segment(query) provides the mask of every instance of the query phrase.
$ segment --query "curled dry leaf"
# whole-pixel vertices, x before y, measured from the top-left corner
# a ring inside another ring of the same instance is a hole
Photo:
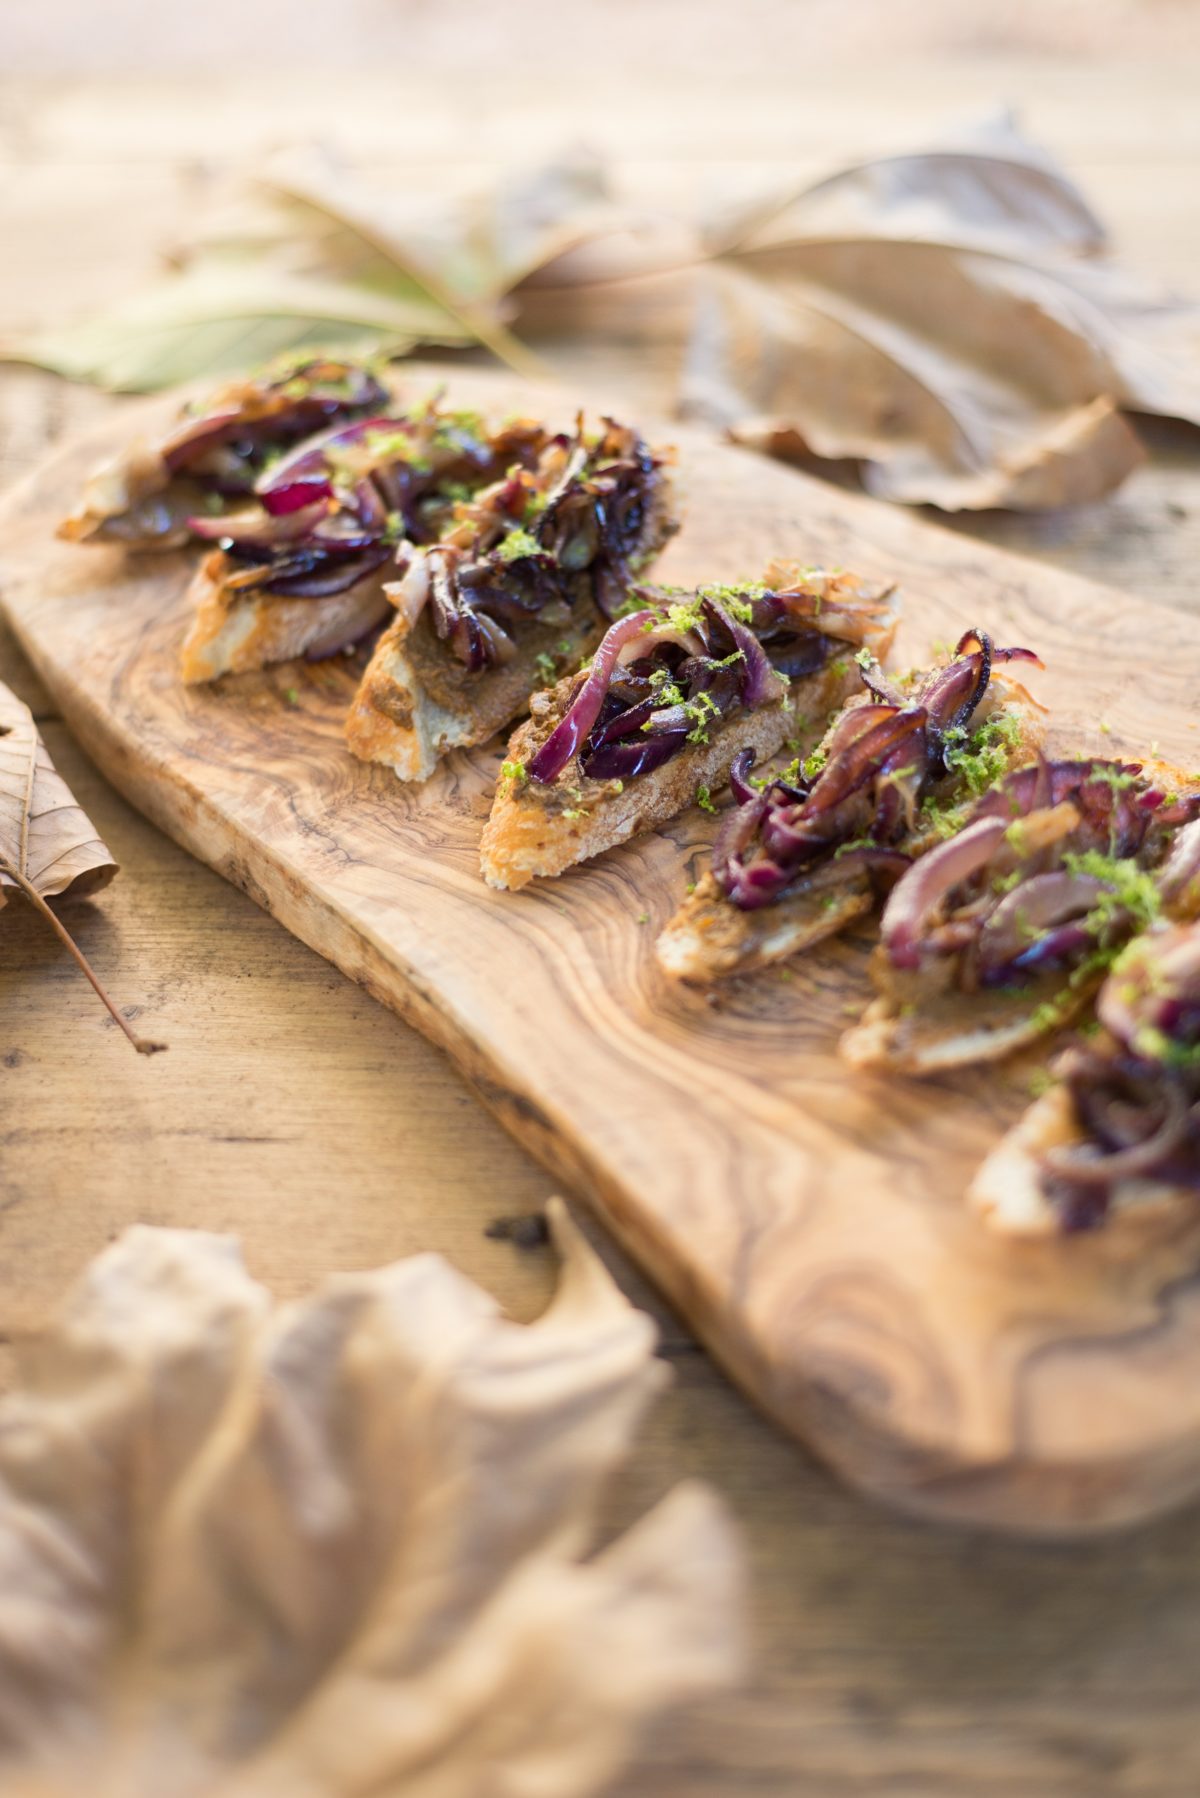
[[[649,1320],[629,1307],[557,1206],[551,1221],[566,1261],[557,1298],[534,1326],[506,1323],[488,1298],[434,1255],[332,1280],[311,1300],[274,1309],[227,1237],[137,1227],[94,1262],[49,1333],[25,1355],[23,1384],[0,1406],[0,1771],[5,1794],[57,1798],[86,1791],[128,1798],[350,1798],[567,1798],[598,1790],[625,1758],[635,1724],[666,1702],[730,1680],[738,1664],[737,1556],[722,1512],[703,1490],[682,1487],[595,1559],[581,1561],[598,1484],[620,1458],[661,1376]]]
[[[43,899],[66,894],[91,894],[109,884],[118,868],[90,822],[54,768],[30,711],[6,685],[0,684],[0,905],[4,904],[4,888],[29,883]]]
[[[64,944],[126,1037],[140,1053],[151,1054],[165,1046],[138,1037],[115,1005],[61,919],[47,903],[51,897],[91,895],[110,883],[118,868],[90,822],[55,769],[28,708],[0,682],[0,908],[5,904],[5,889],[21,891]]]
[[[883,497],[956,509],[996,506],[1037,509],[1093,499],[1114,489],[1140,458],[1140,447],[1121,410],[1159,412],[1200,422],[1200,311],[1143,290],[1103,257],[1103,229],[1067,177],[1005,119],[932,151],[865,163],[803,190],[747,206],[709,225],[705,243],[716,260],[702,278],[683,384],[683,408],[726,426],[737,440],[770,452],[857,461],[869,490]]]

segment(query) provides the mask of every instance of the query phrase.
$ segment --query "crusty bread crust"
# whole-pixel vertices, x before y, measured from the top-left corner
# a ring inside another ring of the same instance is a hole
[[[580,595],[572,606],[568,623],[549,625],[533,620],[516,633],[516,653],[508,663],[459,678],[452,651],[438,641],[426,607],[414,619],[402,608],[380,639],[347,719],[344,735],[355,757],[389,766],[401,780],[424,780],[450,749],[481,744],[523,712],[534,692],[545,685],[545,658],[549,656],[557,669],[575,665],[595,648],[609,623],[591,600]],[[640,575],[678,527],[672,510],[673,484],[665,474],[647,510],[635,570]],[[421,668],[440,665],[448,678],[436,693]]]
[[[785,959],[835,935],[874,906],[873,888],[866,874],[831,887],[819,866],[810,881],[798,881],[774,904],[746,912],[728,900],[711,874],[706,874],[660,935],[655,951],[661,966],[670,976],[703,985],[737,973],[746,973]],[[1021,734],[1011,753],[1014,767],[1031,758],[1043,741],[1044,729],[1040,715],[1023,696],[1024,691],[998,672],[978,714],[979,721],[1004,708],[1021,719]],[[932,837],[920,831],[900,846],[919,853],[931,846]]]
[[[1071,1021],[1084,1010],[1104,978],[1102,971],[1074,988],[1049,974],[1013,994],[997,989],[965,994],[952,987],[935,995],[917,996],[912,1006],[900,1004],[894,997],[879,997],[867,1007],[861,1020],[844,1034],[838,1047],[843,1058],[856,1069],[882,1068],[892,1072],[922,1075],[1004,1058]],[[1156,760],[1143,763],[1149,783],[1185,792],[1195,789],[1195,777]],[[883,980],[887,966],[882,948],[876,948],[872,958]]]
[[[1068,1090],[1057,1084],[1039,1097],[982,1163],[967,1191],[967,1200],[993,1231],[1014,1238],[1044,1239],[1062,1234],[1055,1212],[1042,1189],[1040,1159],[1047,1150],[1071,1145],[1083,1140]],[[1200,1209],[1195,1192],[1153,1180],[1129,1180],[1117,1183],[1099,1235],[1123,1253],[1144,1243],[1147,1237],[1186,1222],[1200,1221]]]
[[[889,1072],[926,1075],[969,1065],[1003,1059],[1074,1018],[1084,1009],[1101,980],[1072,989],[1049,978],[1018,996],[995,990],[965,995],[953,989],[914,1010],[898,1009],[892,999],[878,998],[869,1004],[860,1021],[843,1034],[838,1050],[844,1060],[857,1069],[886,1068]],[[1053,1001],[1054,1016],[1041,1008]]]
[[[383,587],[383,571],[375,571],[344,592],[324,599],[294,598],[251,590],[240,593],[225,586],[229,560],[219,548],[204,558],[188,589],[197,611],[181,653],[181,673],[185,684],[204,683],[227,673],[247,672],[313,652],[331,651],[340,644],[357,641],[385,616],[389,607]]]
[[[656,946],[658,963],[669,976],[689,983],[706,984],[731,975],[749,973],[811,947],[847,927],[856,918],[871,912],[875,901],[867,876],[822,888],[795,888],[776,904],[747,912],[729,902],[711,872],[705,874],[659,936]]]

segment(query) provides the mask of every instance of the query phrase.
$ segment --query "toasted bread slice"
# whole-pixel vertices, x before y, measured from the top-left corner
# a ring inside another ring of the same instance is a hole
[[[528,704],[531,692],[543,681],[546,657],[559,666],[575,665],[595,648],[607,623],[587,597],[583,597],[565,625],[532,623],[522,630],[514,657],[503,666],[475,674],[449,654],[437,637],[428,610],[411,619],[398,612],[380,638],[345,723],[347,746],[359,759],[385,764],[402,780],[425,780],[450,749],[486,742]]]
[[[831,712],[840,708],[861,683],[848,654],[835,656],[814,674],[789,682],[777,675],[775,694],[749,712],[736,710],[712,725],[709,740],[688,744],[660,767],[625,781],[587,778],[577,754],[551,783],[502,777],[481,844],[481,871],[489,886],[516,891],[534,877],[552,877],[685,811],[700,790],[718,791],[727,784],[732,761],[743,749],[752,748],[760,765],[790,741],[812,749]],[[509,744],[507,766],[521,768],[530,763],[568,710],[575,682],[569,678],[531,700],[529,721],[519,726]],[[883,609],[865,616],[847,650],[865,643],[879,660],[890,651],[898,623],[897,611],[885,605],[891,589],[862,590],[848,577],[828,577],[829,590],[845,588]],[[767,571],[764,584],[784,590],[800,572],[789,565],[773,564]]]
[[[316,658],[358,641],[385,617],[390,610],[384,588],[384,570],[376,570],[343,592],[322,599],[290,598],[254,589],[240,591],[226,584],[233,567],[224,552],[217,549],[204,558],[188,589],[196,612],[181,654],[181,673],[185,684],[208,682],[224,674],[246,672],[301,656]]]
[[[731,975],[749,973],[807,949],[836,934],[874,908],[874,894],[868,877],[822,886],[817,877],[790,890],[777,904],[745,912],[729,902],[711,873],[705,874],[658,938],[656,952],[660,967],[671,977],[695,984],[706,984]]]
[[[981,1164],[967,1192],[968,1202],[994,1231],[1009,1237],[1043,1239],[1061,1235],[1062,1225],[1042,1186],[1041,1157],[1049,1150],[1069,1147],[1083,1140],[1069,1092],[1063,1085],[1054,1085],[1038,1098]],[[1200,1207],[1194,1190],[1149,1179],[1127,1179],[1113,1186],[1102,1234],[1122,1253],[1181,1223],[1200,1220]]]
[[[924,1075],[1006,1058],[1083,1012],[1100,982],[1100,978],[1071,990],[1061,981],[1045,980],[1017,994],[994,990],[965,995],[955,990],[943,992],[925,1004],[909,1008],[883,997],[870,1002],[860,1021],[843,1034],[838,1049],[843,1059],[857,1069],[885,1068],[890,1072]],[[872,957],[883,955],[877,947]]]
[[[756,910],[743,910],[727,898],[711,873],[705,875],[675,914],[658,939],[656,953],[661,967],[670,976],[701,985],[739,973],[747,973],[802,952],[835,935],[874,908],[874,891],[867,874],[833,881],[827,863],[820,863],[810,875],[799,877],[775,902]],[[1018,720],[1020,729],[1006,751],[1014,767],[1033,755],[1045,736],[1041,717],[1020,685],[998,670],[975,716],[980,725],[1001,712]],[[911,855],[921,854],[937,840],[936,833],[919,819],[915,830],[898,846]]]
[[[183,546],[195,535],[189,518],[206,511],[210,500],[222,511],[236,494],[247,493],[271,454],[338,421],[348,421],[386,404],[389,395],[372,367],[354,359],[338,359],[320,354],[282,356],[258,372],[224,382],[199,402],[183,406],[175,422],[156,442],[139,437],[89,473],[75,509],[59,526],[58,535],[68,540],[114,543],[129,551],[156,551]]]
[[[996,988],[966,994],[950,984],[934,992],[920,976],[895,978],[881,946],[872,954],[872,968],[883,994],[869,1004],[860,1021],[844,1033],[838,1049],[843,1058],[855,1068],[924,1075],[1004,1058],[1070,1023],[1086,1009],[1104,977],[1104,970],[1070,983],[1064,975],[1047,973],[1011,992]],[[1148,783],[1181,792],[1195,791],[1195,777],[1160,762],[1148,760],[1143,764]]]
[[[792,714],[782,693],[771,705],[734,716],[714,741],[687,746],[663,766],[628,782],[586,779],[572,763],[577,780],[561,780],[544,787],[502,779],[481,843],[481,871],[489,886],[517,891],[535,877],[553,876],[675,816],[694,802],[699,788],[715,790],[727,782],[731,757],[750,746],[761,760],[775,754],[787,739]],[[518,761],[530,759],[564,713],[574,683],[570,676],[550,692],[534,695],[531,718],[517,730],[509,746],[509,758]]]

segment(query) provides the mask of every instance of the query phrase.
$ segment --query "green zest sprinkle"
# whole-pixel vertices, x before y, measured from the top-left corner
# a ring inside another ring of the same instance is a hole
[[[646,910],[637,915],[636,922],[640,925],[644,925],[650,923],[650,915]]]
[[[1116,859],[1094,849],[1081,853],[1068,853],[1062,858],[1068,873],[1089,876],[1104,882],[1105,890],[1099,894],[1086,919],[1087,928],[1098,937],[1114,922],[1125,924],[1127,917],[1132,918],[1135,928],[1140,934],[1161,915],[1161,900],[1155,880],[1132,859]]]
[[[944,734],[944,760],[949,773],[963,781],[971,795],[978,797],[990,789],[1007,771],[1021,736],[1021,721],[1015,713],[1001,712],[986,721],[971,734],[961,727],[948,729]]]
[[[720,708],[709,692],[701,691],[694,700],[685,702],[684,707],[685,714],[693,721],[693,728],[689,731],[686,741],[695,744],[706,744],[709,740],[708,726],[712,720],[720,715]]]
[[[290,707],[295,707],[299,705],[300,699],[298,689],[294,687],[290,687],[285,691],[285,696],[287,703]]]
[[[663,707],[682,705],[684,701],[682,692],[673,680],[668,670],[661,668],[654,668],[649,676],[650,684],[659,705]]]
[[[733,585],[706,585],[698,590],[698,597],[701,601],[706,599],[721,606],[740,622],[750,622],[753,614],[753,602],[763,599],[769,590],[761,584],[739,584]]]
[[[542,651],[535,658],[535,667],[543,680],[547,685],[555,679],[556,665],[553,657],[548,652]]]
[[[714,814],[717,809],[712,799],[709,787],[701,783],[696,790],[696,803],[701,809]]]
[[[507,564],[519,559],[535,556],[544,553],[542,547],[535,538],[522,528],[517,528],[509,533],[499,545],[496,552],[501,561]]]
[[[860,668],[864,670],[869,669],[873,664],[875,659],[870,649],[864,645],[857,652],[854,659]]]
[[[502,765],[500,771],[500,780],[516,783],[524,783],[527,778],[526,766],[523,761],[513,761],[505,760]]]

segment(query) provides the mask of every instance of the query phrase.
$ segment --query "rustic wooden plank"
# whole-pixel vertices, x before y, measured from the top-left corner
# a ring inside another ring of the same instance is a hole
[[[976,1160],[1025,1099],[1028,1066],[918,1086],[853,1079],[833,1053],[838,1033],[864,994],[862,942],[809,958],[786,983],[771,973],[739,985],[714,1004],[665,988],[648,952],[653,931],[670,914],[709,828],[699,813],[560,882],[504,897],[480,886],[474,860],[498,753],[456,757],[420,789],[346,757],[339,725],[356,676],[345,665],[281,670],[207,690],[182,689],[175,671],[187,568],[183,558],[133,562],[52,542],[50,529],[96,446],[69,450],[6,506],[4,607],[88,751],[142,809],[315,947],[450,1050],[511,1130],[598,1200],[606,1217],[736,1376],[768,1409],[857,1483],[921,1511],[1034,1530],[1083,1530],[1156,1512],[1200,1487],[1199,1331],[1192,1288],[1163,1293],[1191,1268],[1197,1233],[1187,1228],[1130,1268],[1080,1239],[1015,1254],[987,1238],[959,1202]],[[1120,595],[1036,569],[692,435],[681,451],[689,520],[663,566],[664,579],[732,578],[772,553],[827,560],[902,579],[910,654],[974,622],[1043,651],[1061,747],[1135,748],[1153,737],[1168,760],[1194,755],[1186,647],[1200,654],[1200,626],[1148,607],[1136,618]],[[519,397],[511,380],[461,375],[453,391],[503,410]]]

